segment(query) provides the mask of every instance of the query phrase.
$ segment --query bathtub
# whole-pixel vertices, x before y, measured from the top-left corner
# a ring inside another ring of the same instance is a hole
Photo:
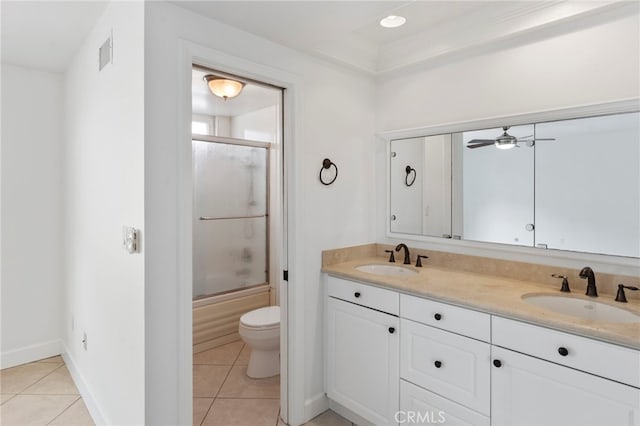
[[[251,310],[270,305],[270,287],[266,283],[257,286],[193,300],[193,354],[211,349],[224,344],[239,340],[238,327],[240,316]]]

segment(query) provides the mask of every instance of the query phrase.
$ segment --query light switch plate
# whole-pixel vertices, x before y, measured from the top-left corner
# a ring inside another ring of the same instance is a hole
[[[123,238],[123,246],[125,250],[129,253],[135,253],[139,252],[139,235],[140,231],[132,227],[123,226],[122,230]]]

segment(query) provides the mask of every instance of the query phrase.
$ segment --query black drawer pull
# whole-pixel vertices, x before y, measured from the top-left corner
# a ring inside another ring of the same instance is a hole
[[[361,296],[361,293],[359,292],[355,292],[354,295],[357,299],[358,298]]]
[[[558,353],[562,356],[567,356],[569,352],[565,347],[559,347],[558,349]]]
[[[393,334],[395,332],[395,328],[393,327],[389,327],[388,332],[389,330],[389,333]]]
[[[442,362],[440,361],[435,361],[434,364],[436,368],[441,368],[442,364]]]
[[[442,319],[442,315],[440,313],[436,313],[434,316],[435,320],[439,321],[440,320]]]
[[[493,365],[498,368],[500,368],[502,366],[502,362],[500,360],[496,359],[493,361]]]

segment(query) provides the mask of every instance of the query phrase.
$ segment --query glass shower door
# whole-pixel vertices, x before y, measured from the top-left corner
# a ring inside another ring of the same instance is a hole
[[[266,283],[268,278],[268,147],[193,140],[192,147],[194,181],[193,254],[193,299],[229,292]]]

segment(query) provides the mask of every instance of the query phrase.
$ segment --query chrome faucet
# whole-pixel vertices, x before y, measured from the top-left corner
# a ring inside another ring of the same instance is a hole
[[[596,297],[598,296],[597,291],[595,279],[595,275],[592,269],[587,266],[582,269],[579,274],[579,277],[583,279],[587,279],[587,285],[586,294],[587,296]]]
[[[410,257],[409,248],[403,243],[396,245],[395,251],[399,252],[402,249],[404,249],[404,259],[403,264],[411,264]]]

